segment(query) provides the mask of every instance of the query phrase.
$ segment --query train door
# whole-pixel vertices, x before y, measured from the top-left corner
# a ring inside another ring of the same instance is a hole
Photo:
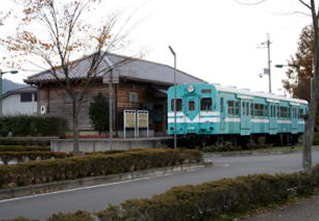
[[[277,134],[278,130],[277,116],[278,114],[277,110],[278,106],[274,104],[270,104],[269,107],[269,115],[268,113],[269,117],[269,133],[272,134]]]
[[[292,122],[291,125],[291,133],[293,134],[297,134],[298,132],[298,108],[296,107],[291,107],[290,114],[290,118]]]
[[[241,100],[241,128],[241,132],[240,130],[241,135],[250,135],[251,131],[251,125],[249,113],[250,113],[249,109],[250,105],[250,102],[246,100]]]
[[[225,129],[225,119],[226,115],[225,104],[224,97],[220,97],[220,131],[224,131]]]
[[[199,122],[199,115],[198,104],[198,100],[196,96],[191,96],[186,98],[186,103],[184,112],[186,117],[186,122],[188,123],[187,130],[188,133],[193,133],[197,131],[198,130]]]

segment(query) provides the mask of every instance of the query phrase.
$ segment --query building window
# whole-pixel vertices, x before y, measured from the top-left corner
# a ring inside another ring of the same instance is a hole
[[[34,101],[37,102],[38,100],[38,93],[34,93]]]
[[[201,109],[199,110],[204,111],[211,111],[212,109],[212,98],[202,98],[201,101],[201,106],[200,104]]]
[[[182,111],[182,107],[183,109],[182,104],[182,99],[176,99],[176,108],[177,106],[176,111]],[[174,105],[174,99],[172,99],[171,102],[171,110],[174,111],[175,110]]]
[[[129,95],[129,102],[134,103],[138,103],[139,101],[138,93],[132,92],[130,92]]]
[[[23,102],[32,102],[32,99],[33,93],[23,93],[21,94],[20,95],[20,101]]]

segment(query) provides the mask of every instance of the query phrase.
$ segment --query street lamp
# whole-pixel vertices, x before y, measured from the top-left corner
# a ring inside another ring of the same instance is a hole
[[[3,87],[2,82],[2,75],[7,74],[5,73],[16,74],[19,72],[16,70],[6,71],[2,71],[2,69],[0,69],[0,116],[4,115],[3,114],[2,103],[2,92],[3,94],[2,85]]]
[[[176,54],[172,47],[170,46],[168,46],[168,47],[174,58],[174,149],[178,148],[177,147],[177,138],[176,129],[177,131],[176,122],[176,99],[177,95],[176,90]]]

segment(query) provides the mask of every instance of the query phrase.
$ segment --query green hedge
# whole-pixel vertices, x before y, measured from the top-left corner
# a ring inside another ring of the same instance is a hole
[[[72,157],[64,159],[33,161],[26,162],[13,165],[0,165],[0,188],[5,188],[9,186],[22,186],[63,180],[74,179],[91,176],[96,176],[121,173],[143,170],[152,168],[177,165],[186,162],[198,162],[202,161],[202,157],[201,153],[195,150],[183,150],[161,149],[147,149],[143,150],[139,150],[123,152],[123,153],[88,155],[77,157]]]
[[[161,194],[153,196],[151,199],[146,199],[128,200],[118,206],[111,206],[95,214],[102,221],[133,221],[137,220],[142,221],[177,221],[200,220],[220,220],[225,214],[232,213],[241,213],[254,210],[264,206],[268,206],[274,203],[280,203],[285,202],[290,198],[298,196],[307,196],[316,192],[319,187],[319,164],[313,168],[311,173],[300,172],[291,174],[281,174],[273,175],[265,174],[243,176],[232,179],[224,179],[216,181],[204,183],[199,185],[191,185],[175,187]],[[75,213],[61,213],[52,215],[47,221],[59,221],[74,220],[72,221],[92,220],[92,216],[88,212],[79,211]],[[19,218],[17,219],[12,219],[9,221],[32,221],[28,219]]]
[[[49,221],[94,221],[94,219],[91,215],[91,214],[85,211],[78,211],[74,213],[62,213],[54,214],[46,220]]]
[[[20,152],[25,151],[23,152],[32,151],[50,151],[50,147],[42,146],[29,146],[13,145],[0,145],[0,155],[2,151],[3,152],[9,152],[7,151],[14,152]]]
[[[50,140],[41,140],[29,139],[25,139],[7,138],[0,138],[0,145],[13,145],[30,146],[49,146],[50,144]]]
[[[12,136],[29,136],[27,135],[36,136],[63,136],[67,129],[67,123],[66,119],[57,117],[45,116],[26,116],[20,115],[22,116],[6,116],[0,117],[0,135],[4,137],[11,133],[12,133]]]
[[[175,187],[162,194],[157,195],[149,199],[128,200],[118,206],[111,206],[97,213],[100,220],[105,221],[137,220],[160,221],[210,220],[219,220],[221,216],[230,213],[239,213],[255,209],[261,206],[266,206],[275,203],[281,203],[294,196],[300,196],[313,194],[315,188],[318,188],[319,167],[317,166],[311,174],[301,173],[271,175],[267,174],[245,176],[232,179],[224,179],[217,181],[210,182],[195,186],[191,185],[185,186]]]
[[[42,151],[30,151],[20,152],[15,151],[11,152],[0,152],[0,159],[6,166],[10,161],[15,160],[21,163],[21,162],[38,160],[57,159],[61,159],[73,156],[73,154],[69,153],[62,152]]]

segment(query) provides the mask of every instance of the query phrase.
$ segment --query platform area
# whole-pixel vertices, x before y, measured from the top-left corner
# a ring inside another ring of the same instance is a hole
[[[110,139],[106,138],[84,139],[79,139],[79,150],[82,152],[95,152],[111,150],[120,150],[141,149],[146,148],[169,147],[172,142],[174,137],[168,136],[163,137],[155,137],[133,138],[114,138]],[[51,139],[51,150],[58,152],[71,152],[73,149],[73,139]]]

